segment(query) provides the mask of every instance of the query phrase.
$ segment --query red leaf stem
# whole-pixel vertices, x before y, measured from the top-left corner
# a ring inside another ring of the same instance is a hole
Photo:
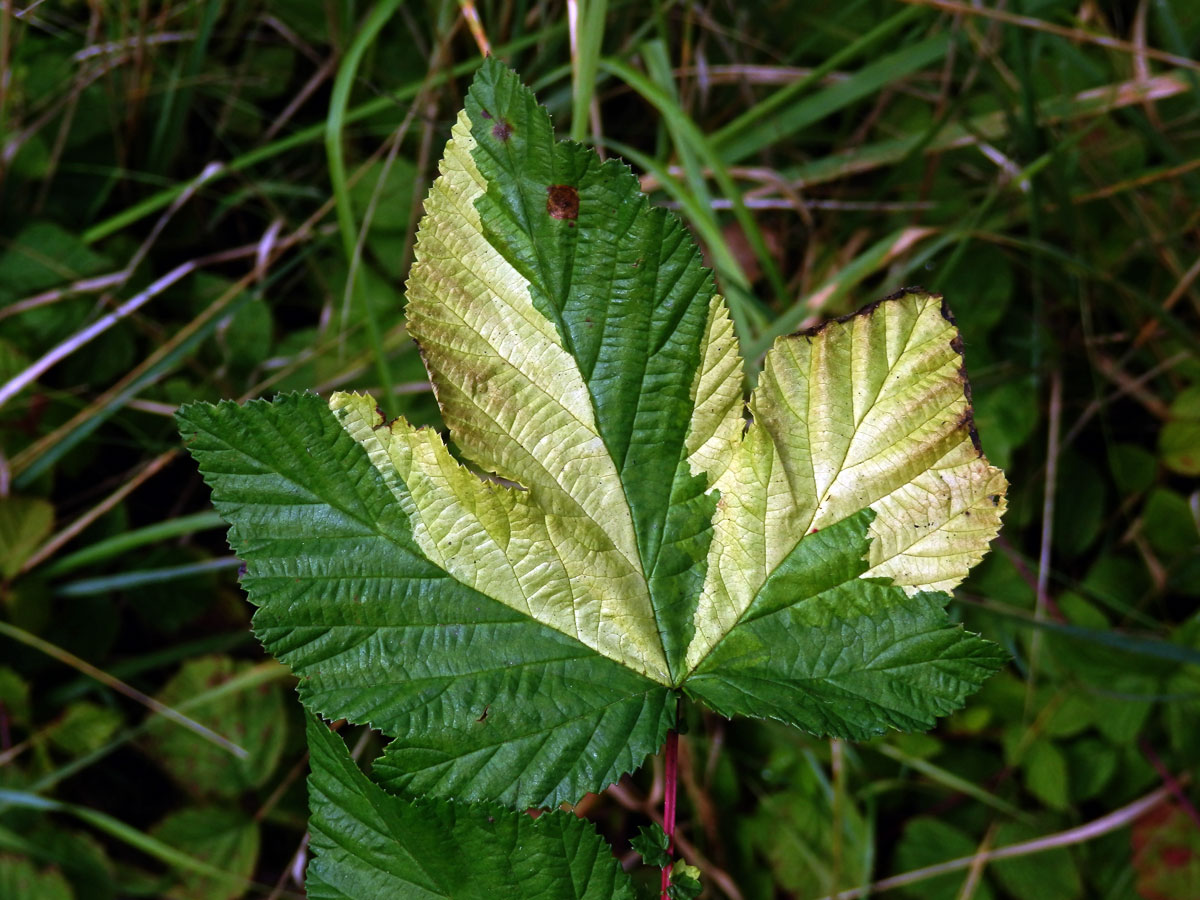
[[[664,830],[668,838],[668,855],[673,857],[674,847],[674,835],[676,820],[677,772],[678,750],[678,732],[673,729],[668,732],[665,751],[664,814]],[[668,900],[668,891],[671,864],[662,868],[661,900]]]

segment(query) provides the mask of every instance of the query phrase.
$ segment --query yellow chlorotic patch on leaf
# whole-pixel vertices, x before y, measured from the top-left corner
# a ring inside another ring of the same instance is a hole
[[[909,590],[949,590],[963,579],[998,531],[1006,482],[975,446],[956,327],[943,312],[941,297],[908,292],[811,332],[777,339],[749,404],[753,422],[715,486],[721,493],[705,586],[695,618],[697,634],[687,653],[690,669],[738,622],[772,572],[803,538],[869,507],[876,513],[870,529],[869,569],[862,577],[885,577]]]
[[[336,393],[329,402],[346,430],[362,445],[409,516],[418,545],[429,559],[470,587],[578,640],[600,653],[663,682],[667,678],[662,662],[646,659],[641,646],[631,638],[644,629],[644,618],[624,612],[630,598],[645,593],[645,580],[612,547],[601,531],[579,529],[580,517],[564,517],[542,510],[530,492],[484,480],[455,461],[435,431],[414,428],[401,418],[386,427],[370,396]],[[587,546],[589,535],[598,546]]]

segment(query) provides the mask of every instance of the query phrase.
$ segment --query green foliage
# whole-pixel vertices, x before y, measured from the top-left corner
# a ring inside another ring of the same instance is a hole
[[[167,896],[176,900],[232,900],[244,894],[247,880],[256,868],[259,854],[260,832],[258,824],[238,810],[216,807],[186,807],[170,814],[152,829],[151,835],[199,860],[208,863],[220,871],[219,875],[196,873],[186,877],[168,891]]]
[[[522,893],[573,900],[632,900],[634,895],[619,866],[590,825],[567,812],[553,810],[534,819],[490,804],[464,805],[405,800],[381,789],[356,767],[341,740],[315,718],[308,719],[308,736],[312,774],[310,778],[312,848],[318,852],[307,873],[307,895],[315,900],[353,900],[364,897],[461,897],[465,900],[485,900]]]
[[[684,860],[680,859],[675,861],[671,869],[667,894],[670,900],[693,900],[701,894],[703,887],[700,881],[700,871],[699,867],[688,865]]]
[[[51,531],[53,525],[54,507],[41,498],[10,496],[0,498],[0,573],[6,579],[10,579],[18,573],[24,563]]]
[[[52,868],[39,870],[28,860],[0,854],[0,895],[13,900],[73,900],[74,896],[69,884],[59,871]]]
[[[896,850],[896,865],[903,870],[913,870],[936,864],[949,859],[969,856],[976,851],[976,842],[966,833],[954,825],[927,816],[909,820]],[[904,889],[904,894],[914,900],[957,900],[964,882],[964,876],[961,872],[929,878],[919,884]],[[979,900],[993,900],[995,895],[988,879],[984,878],[976,887],[973,896]]]
[[[488,61],[477,77],[425,208],[409,288],[409,319],[460,451],[521,490],[490,484],[454,461],[440,441],[400,420],[386,424],[368,397],[293,395],[268,403],[186,405],[178,414],[181,430],[231,530],[261,641],[299,676],[301,698],[314,713],[370,725],[394,739],[375,766],[380,786],[404,796],[438,798],[455,824],[452,801],[498,801],[515,809],[573,803],[631,771],[661,744],[682,692],[723,714],[776,718],[815,734],[862,738],[890,729],[924,729],[955,708],[1004,660],[997,648],[948,624],[939,588],[953,585],[982,554],[998,523],[1005,482],[973,446],[954,322],[937,299],[914,293],[891,298],[845,323],[777,343],[750,403],[756,419],[743,436],[738,357],[723,305],[679,223],[647,205],[629,171],[574,144],[555,143],[548,116],[510,70]],[[336,792],[318,767],[311,784],[317,820],[335,822]],[[316,889],[350,892],[337,875],[364,863],[337,857]],[[510,853],[515,876],[538,870],[540,855]],[[817,438],[797,440],[788,420],[797,405],[808,409],[797,423]],[[339,850],[357,854],[351,826],[342,821]],[[699,883],[681,873],[677,894],[691,897]],[[425,865],[428,844],[399,853]],[[382,893],[384,882],[357,882],[359,892]]]
[[[661,868],[671,864],[671,858],[668,852],[670,840],[662,826],[656,823],[649,826],[639,826],[638,835],[630,841],[630,845],[641,857],[645,865],[656,868]]]
[[[21,4],[0,30],[5,86],[0,102],[0,691],[0,869],[52,897],[170,896],[210,886],[296,900],[303,890],[296,860],[309,818],[302,711],[279,693],[291,676],[254,642],[234,559],[170,417],[188,402],[357,390],[416,426],[446,427],[452,459],[481,472],[440,410],[402,312],[421,204],[481,53],[461,11],[472,6],[493,52],[535,84],[559,131],[633,162],[650,205],[676,208],[723,291],[751,386],[773,377],[763,368],[773,342],[915,282],[950,298],[961,334],[982,448],[1013,480],[1001,539],[946,606],[948,618],[1003,645],[1013,662],[930,732],[847,745],[753,716],[730,724],[682,685],[682,702],[627,727],[633,706],[619,706],[600,738],[627,730],[651,751],[679,715],[681,854],[703,868],[704,897],[819,898],[904,874],[907,894],[1023,900],[1029,891],[1115,900],[1193,900],[1191,813],[1168,799],[1131,825],[1121,807],[1200,765],[1199,504],[1194,478],[1197,366],[1195,77],[1200,24],[1187,0],[1134,4],[1025,3],[1022,21],[994,19],[986,3],[948,12],[923,4],[738,4],[689,8],[581,0],[573,34],[559,4],[392,5],[183,0],[143,18],[131,4]],[[492,734],[540,723],[538,707],[464,693],[422,733],[421,706],[405,725],[406,744],[350,723],[340,732],[384,792],[570,797],[565,786],[505,783],[506,758],[474,770],[458,756],[460,744],[482,762]],[[661,766],[647,765],[575,805],[621,856],[661,794]],[[259,825],[263,842],[251,860],[158,841],[160,824],[199,810]],[[969,875],[969,863],[935,879],[923,868],[1027,838],[1049,839]],[[701,547],[684,539],[654,597],[685,596]],[[675,492],[674,535],[711,499],[707,472]],[[148,711],[142,695],[215,730],[214,741]],[[588,314],[572,319],[578,291],[561,304],[563,330],[586,348]],[[345,402],[335,414],[369,445],[370,411]],[[776,436],[800,432],[781,406],[753,410]],[[584,686],[593,698],[623,683],[624,657]],[[557,727],[561,750],[592,739],[587,716]],[[780,610],[758,627],[795,641],[801,624]],[[738,672],[804,675],[780,661],[745,658]],[[629,873],[637,892],[657,896],[658,872],[644,865]],[[188,663],[216,659],[225,676],[211,688]],[[1078,825],[1094,826],[1083,843],[1057,846]],[[632,572],[652,546],[633,533]],[[385,360],[396,392],[381,391],[378,361]],[[634,497],[641,527],[658,515]],[[596,770],[635,769],[633,755]],[[913,622],[940,610],[909,605]],[[808,718],[842,714],[827,702]],[[346,177],[329,177],[334,150]],[[278,740],[256,744],[268,722]],[[380,331],[370,338],[366,298]]]
[[[226,656],[210,656],[188,660],[155,698],[165,706],[174,707],[208,692],[212,699],[203,703],[192,703],[188,709],[189,717],[243,747],[247,752],[244,758],[231,760],[227,751],[201,736],[158,717],[148,720],[142,743],[146,750],[173,778],[188,793],[201,797],[233,797],[264,783],[276,769],[286,740],[287,722],[280,693],[272,684],[261,684],[251,690],[223,690],[229,683],[252,669],[253,663],[236,661]]]

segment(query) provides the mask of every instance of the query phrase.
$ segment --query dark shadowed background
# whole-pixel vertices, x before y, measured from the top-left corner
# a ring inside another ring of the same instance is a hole
[[[570,135],[628,159],[656,201],[676,207],[703,245],[731,305],[758,337],[745,351],[752,368],[774,338],[917,283],[945,294],[961,325],[983,447],[1013,483],[1004,532],[952,603],[952,613],[1011,652],[1012,664],[934,732],[845,745],[758,723],[696,717],[682,743],[681,827],[712,898],[901,897],[925,900],[1191,900],[1200,895],[1200,822],[1194,778],[1200,759],[1200,328],[1200,6],[1191,0],[843,0],[835,2],[438,2],[25,0],[0,6],[0,893],[4,900],[301,897],[306,809],[303,724],[287,672],[257,647],[221,526],[170,417],[185,400],[390,387],[389,412],[436,425],[439,412],[403,322],[403,286],[421,202],[482,47],[514,65]],[[578,806],[634,865],[627,841],[661,797],[657,763]],[[358,745],[369,759],[379,743],[367,732]]]

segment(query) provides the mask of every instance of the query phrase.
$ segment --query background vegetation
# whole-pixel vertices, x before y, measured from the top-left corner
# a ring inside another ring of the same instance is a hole
[[[536,88],[565,132],[629,159],[659,203],[674,204],[707,248],[755,360],[777,336],[915,283],[945,292],[962,326],[983,445],[1013,482],[1004,534],[953,604],[968,626],[1007,646],[1013,664],[936,732],[845,746],[761,723],[694,716],[682,744],[684,846],[714,898],[857,897],[1172,900],[1200,897],[1200,822],[1193,779],[1200,757],[1200,492],[1200,63],[1200,8],[1191,0],[841,0],[835,2],[435,2],[30,0],[0,5],[0,897],[18,899],[301,897],[306,807],[302,727],[287,672],[259,651],[219,523],[171,422],[181,401],[359,387],[385,394],[389,411],[434,424],[438,413],[402,318],[402,287],[421,201],[482,46],[508,61]],[[620,849],[656,809],[662,788],[653,768],[578,805]],[[366,759],[377,749],[369,733],[356,739]]]

